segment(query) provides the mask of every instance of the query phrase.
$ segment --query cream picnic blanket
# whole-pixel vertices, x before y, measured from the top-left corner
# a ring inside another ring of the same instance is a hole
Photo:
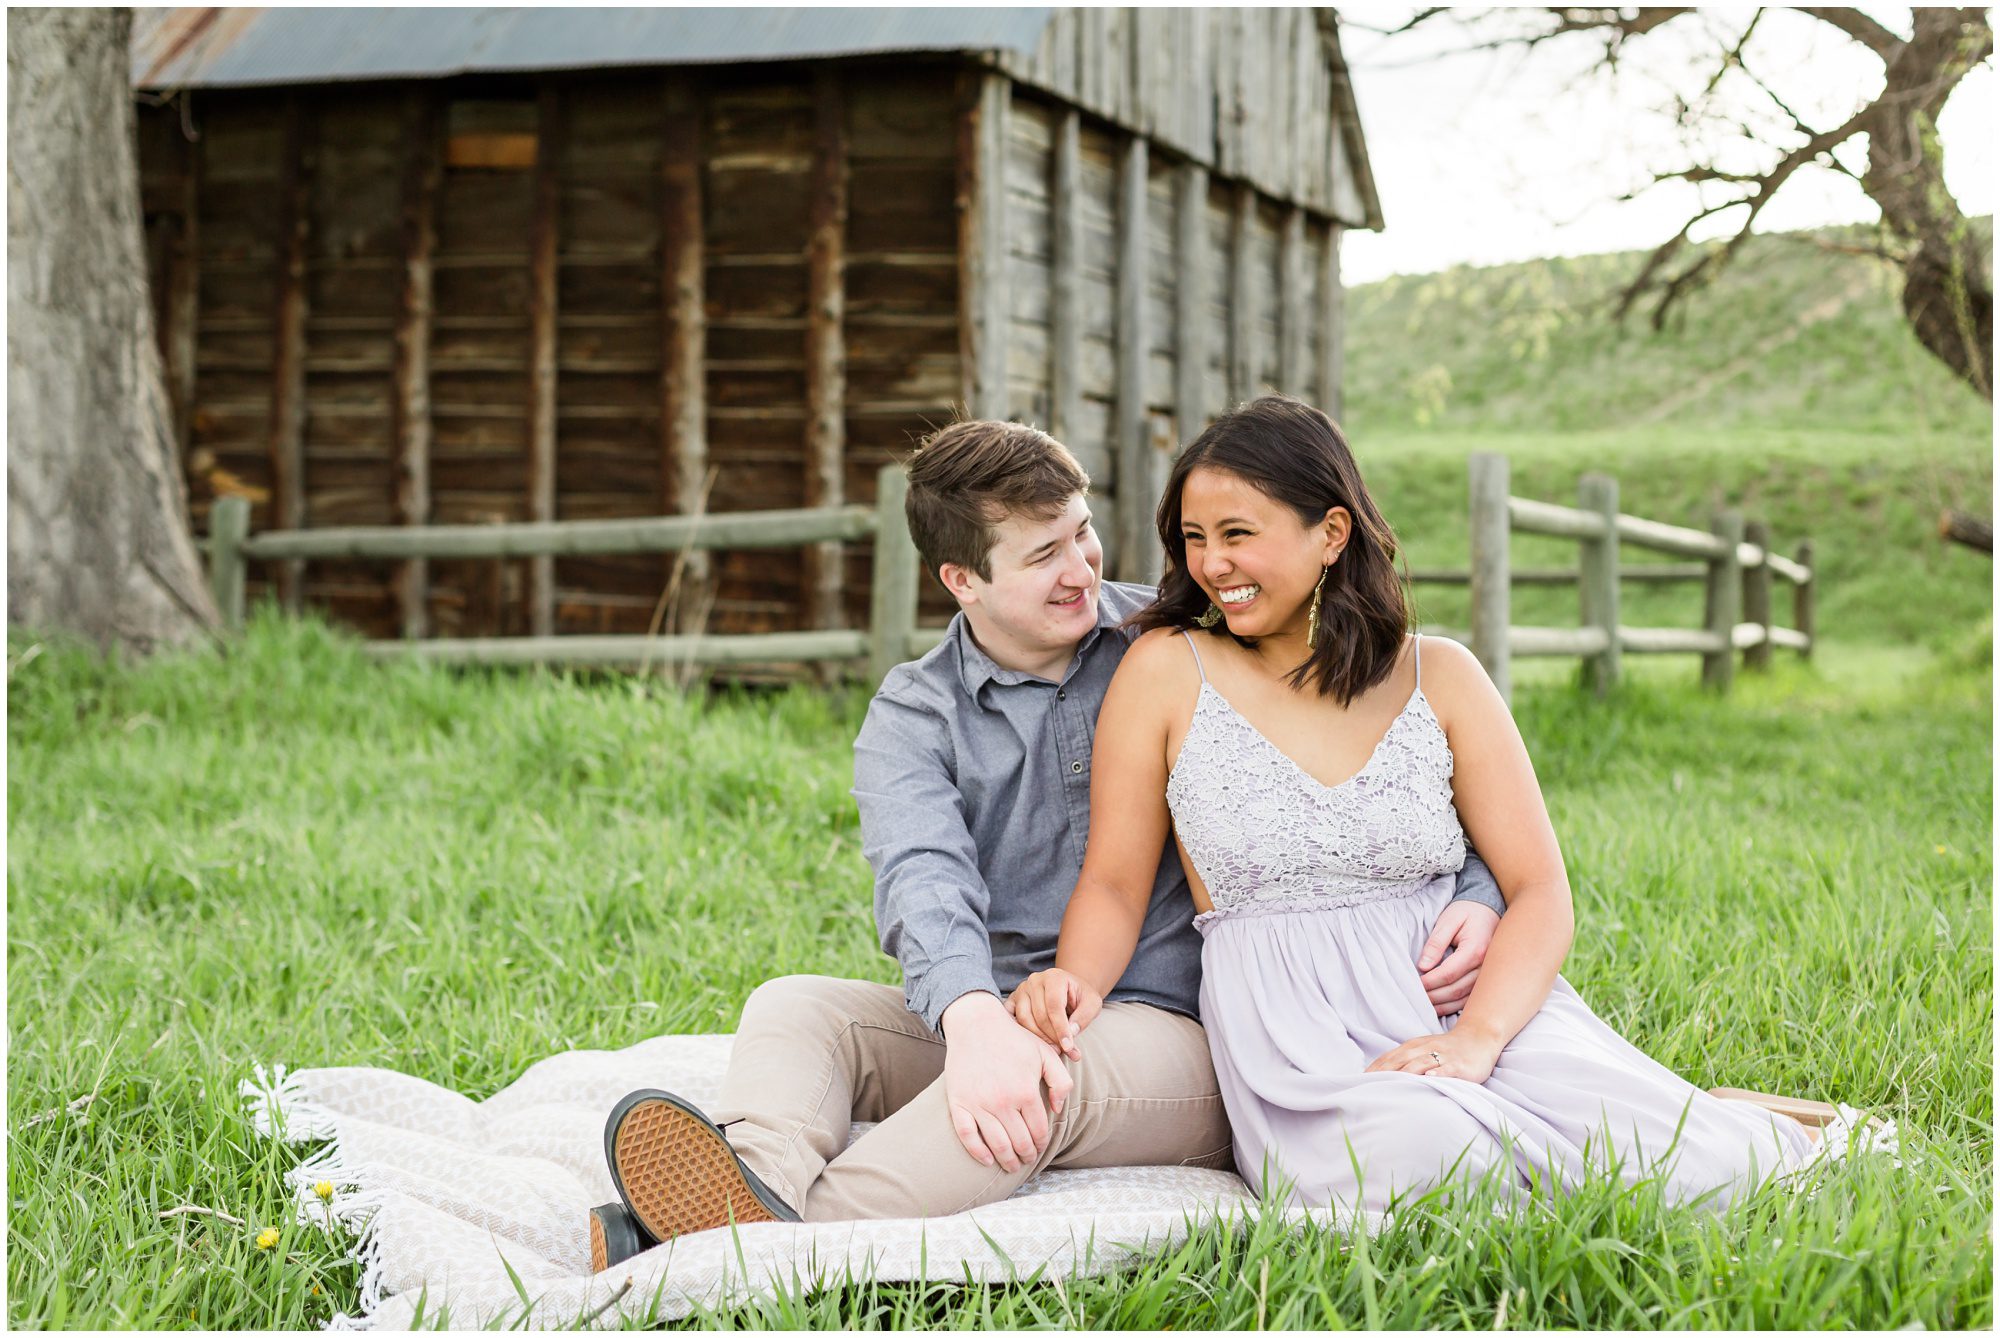
[[[714,1102],[733,1038],[723,1035],[661,1036],[621,1051],[574,1051],[542,1060],[483,1103],[393,1070],[357,1067],[259,1071],[241,1086],[258,1133],[328,1146],[286,1175],[297,1192],[299,1222],[356,1234],[355,1253],[362,1263],[361,1315],[336,1318],[334,1328],[407,1328],[444,1322],[454,1328],[506,1324],[540,1328],[682,1318],[701,1305],[719,1309],[783,1289],[806,1292],[853,1278],[999,1283],[1036,1274],[1066,1278],[1110,1272],[1179,1243],[1198,1220],[1253,1214],[1257,1203],[1236,1174],[1191,1168],[1153,1167],[1046,1172],[1001,1203],[948,1217],[819,1224],[762,1224],[683,1236],[593,1278],[589,1265],[586,1211],[616,1198],[602,1150],[606,1116],[619,1097],[639,1087],[663,1087],[701,1104]]]
[[[683,1318],[700,1306],[721,1309],[784,1290],[805,1294],[852,1278],[885,1281],[938,1280],[977,1284],[1106,1274],[1176,1246],[1200,1223],[1255,1218],[1261,1204],[1233,1173],[1177,1167],[1145,1167],[1045,1172],[1000,1203],[943,1218],[746,1226],[682,1236],[594,1277],[590,1272],[586,1211],[616,1198],[602,1150],[605,1119],[618,1098],[639,1087],[661,1087],[704,1105],[715,1102],[733,1038],[725,1035],[660,1036],[620,1051],[573,1051],[542,1060],[483,1103],[393,1070],[355,1067],[265,1071],[240,1084],[257,1133],[291,1142],[329,1144],[286,1175],[297,1196],[299,1222],[355,1234],[354,1253],[362,1264],[361,1315],[336,1317],[331,1328],[611,1326]],[[1898,1152],[1895,1126],[1871,1131],[1862,1113],[1843,1106],[1812,1158],[1816,1164],[1857,1151]],[[1382,1224],[1373,1213],[1346,1218],[1292,1207],[1286,1220],[1372,1231]]]

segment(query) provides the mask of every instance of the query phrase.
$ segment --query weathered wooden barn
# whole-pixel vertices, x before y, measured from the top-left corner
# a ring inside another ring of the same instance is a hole
[[[1139,576],[1154,558],[1150,513],[1170,455],[1225,406],[1270,387],[1338,409],[1342,342],[1340,237],[1381,220],[1330,12],[1306,9],[596,9],[142,9],[133,41],[144,198],[161,343],[198,532],[216,495],[251,497],[254,529],[547,520],[869,503],[877,469],[960,408],[1039,423],[1073,447],[1093,477],[1113,572]],[[321,608],[375,636],[647,631],[661,609],[669,558],[287,563],[252,571],[252,587]],[[867,545],[711,554],[680,599],[716,632],[859,626],[867,622]]]

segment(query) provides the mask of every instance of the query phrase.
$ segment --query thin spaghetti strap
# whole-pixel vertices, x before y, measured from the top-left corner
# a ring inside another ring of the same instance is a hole
[[[1186,638],[1194,658],[1203,683],[1207,682],[1205,671],[1198,649],[1193,641],[1191,633],[1184,628],[1182,634]]]
[[[1414,633],[1415,643],[1414,641],[1413,655],[1416,673],[1416,681],[1415,690],[1421,692],[1421,633]]]

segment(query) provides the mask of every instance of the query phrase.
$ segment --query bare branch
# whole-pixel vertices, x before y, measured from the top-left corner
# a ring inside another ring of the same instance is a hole
[[[1886,61],[1894,58],[1904,44],[1904,40],[1883,25],[1856,9],[1843,7],[1795,7],[1798,12],[1810,15],[1832,26],[1865,45]]]

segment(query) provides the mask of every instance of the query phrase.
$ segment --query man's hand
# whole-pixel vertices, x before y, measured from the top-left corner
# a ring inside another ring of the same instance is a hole
[[[1018,1023],[1059,1048],[1072,1060],[1082,1060],[1077,1038],[1101,1010],[1103,999],[1094,989],[1071,973],[1059,968],[1051,968],[1029,976],[1011,995],[1008,1005]]]
[[[1472,991],[1480,968],[1501,918],[1491,909],[1475,902],[1459,901],[1451,903],[1441,914],[1416,963],[1423,984],[1438,1016],[1443,1017],[1459,1012]]]
[[[1051,1115],[1060,1113],[1073,1085],[1057,1050],[1020,1025],[997,998],[982,991],[964,995],[949,1006],[940,1018],[947,1044],[944,1080],[947,1101],[957,1138],[975,1161],[1013,1173],[1037,1160],[1049,1140]],[[1049,1093],[1048,1108],[1044,1107],[1041,1089],[1046,1082]]]

